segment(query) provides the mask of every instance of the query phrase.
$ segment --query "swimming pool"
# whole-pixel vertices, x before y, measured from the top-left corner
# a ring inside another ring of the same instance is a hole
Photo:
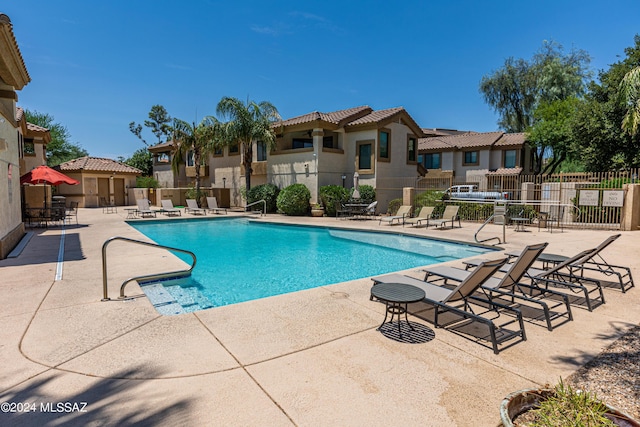
[[[245,219],[228,219],[208,220],[153,221],[129,224],[159,244],[193,251],[197,257],[197,265],[191,277],[142,286],[150,298],[159,296],[163,306],[171,306],[171,298],[175,299],[184,312],[225,305],[347,281],[477,255],[492,250],[481,247],[387,233],[367,232],[325,227],[314,227],[266,223]],[[179,313],[181,308],[175,306],[164,311],[172,312],[175,308]]]

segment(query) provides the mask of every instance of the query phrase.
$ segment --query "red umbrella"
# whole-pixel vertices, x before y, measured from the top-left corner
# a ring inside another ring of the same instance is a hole
[[[76,185],[80,184],[80,182],[66,175],[47,166],[43,165],[35,168],[26,174],[20,177],[20,184],[47,184],[55,186],[62,184]],[[45,193],[44,207],[47,208],[46,197],[46,188]]]
[[[35,168],[31,171],[20,177],[20,184],[47,184],[55,186],[62,184],[76,185],[80,184],[80,182],[61,173],[47,166],[42,165]]]

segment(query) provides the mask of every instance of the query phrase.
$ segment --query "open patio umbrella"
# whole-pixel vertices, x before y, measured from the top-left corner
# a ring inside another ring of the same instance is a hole
[[[354,199],[358,199],[360,198],[359,187],[359,176],[358,172],[355,172],[354,175],[354,187],[352,197]]]
[[[20,177],[20,184],[48,184],[54,186],[62,184],[76,185],[80,184],[80,182],[66,175],[47,166],[43,165],[37,167]],[[46,188],[45,191],[45,198],[44,203],[46,209]]]

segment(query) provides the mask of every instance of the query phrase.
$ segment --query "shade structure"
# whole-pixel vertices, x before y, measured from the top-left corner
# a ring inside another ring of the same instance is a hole
[[[55,186],[62,184],[76,185],[80,184],[80,182],[68,176],[47,166],[42,165],[35,168],[26,174],[20,177],[20,184],[47,184]]]
[[[355,172],[354,175],[354,184],[352,198],[357,199],[361,198],[360,197],[359,188],[359,176],[358,172]]]

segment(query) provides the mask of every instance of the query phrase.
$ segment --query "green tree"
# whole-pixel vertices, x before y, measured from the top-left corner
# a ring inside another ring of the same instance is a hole
[[[536,142],[537,147],[545,147],[548,153],[542,152],[538,154],[540,158],[546,157],[549,159],[538,173],[547,173],[551,174],[555,172],[557,168],[567,160],[575,161],[579,156],[572,138],[572,120],[576,113],[580,99],[574,97],[548,102],[544,102],[536,108],[533,115],[534,125],[528,129],[528,140]]]
[[[554,42],[545,41],[540,49],[536,52],[531,60],[509,58],[505,62],[504,66],[490,75],[483,77],[480,83],[480,90],[485,100],[500,116],[498,124],[506,132],[527,132],[536,122],[536,109],[541,108],[548,110],[538,113],[538,117],[544,116],[549,123],[549,106],[556,101],[579,97],[584,93],[586,81],[591,76],[588,66],[591,57],[584,51],[573,49],[568,53],[564,53],[562,46]],[[528,141],[532,147],[532,156],[536,173],[541,173],[544,156],[555,157],[556,152],[544,142],[550,138],[537,140],[529,135]],[[552,164],[558,164],[557,159],[552,159]],[[557,120],[562,121],[561,116]]]
[[[177,142],[177,147],[172,160],[172,168],[176,174],[179,170],[180,165],[184,165],[185,161],[188,157],[192,158],[195,171],[195,189],[196,197],[200,196],[200,169],[203,162],[207,155],[221,145],[219,136],[221,127],[217,119],[213,117],[205,117],[199,124],[189,123],[179,119],[174,119],[173,124],[173,139]]]
[[[223,126],[222,140],[225,145],[230,146],[239,145],[242,149],[242,161],[245,171],[245,190],[249,191],[251,187],[251,182],[253,150],[253,144],[259,141],[271,148],[275,145],[275,133],[272,128],[272,124],[281,118],[274,104],[265,101],[258,103],[247,100],[246,104],[238,99],[230,97],[223,97],[217,106],[217,114],[227,121]]]
[[[165,108],[161,105],[153,105],[148,115],[149,119],[144,121],[144,126],[150,129],[157,139],[157,143],[161,143],[166,141],[170,138],[172,129],[171,126],[172,120]],[[129,123],[129,130],[140,139],[145,146],[150,146],[142,136],[143,126],[133,121]]]
[[[610,66],[607,70],[599,71],[598,80],[590,83],[584,101],[580,104],[572,125],[573,140],[579,142],[581,156],[588,171],[616,170],[640,167],[640,137],[638,133],[632,134],[627,131],[628,126],[632,126],[632,122],[625,122],[625,117],[631,106],[625,96],[623,80],[631,71],[640,66],[640,36],[636,35],[634,39],[634,45],[625,49],[626,57]]]
[[[142,171],[144,176],[151,176],[153,171],[153,158],[151,153],[145,148],[141,148],[136,150],[131,157],[122,162],[126,164],[139,169]]]
[[[71,135],[67,128],[63,125],[54,121],[54,117],[48,114],[26,109],[24,113],[27,122],[49,129],[51,137],[51,141],[47,144],[46,149],[47,164],[50,166],[55,166],[70,160],[89,155],[88,152],[82,148],[79,144],[74,144],[69,141]]]
[[[621,91],[627,106],[627,111],[623,119],[622,126],[631,136],[635,136],[638,132],[638,128],[640,124],[640,66],[633,69],[626,74],[621,83]]]

